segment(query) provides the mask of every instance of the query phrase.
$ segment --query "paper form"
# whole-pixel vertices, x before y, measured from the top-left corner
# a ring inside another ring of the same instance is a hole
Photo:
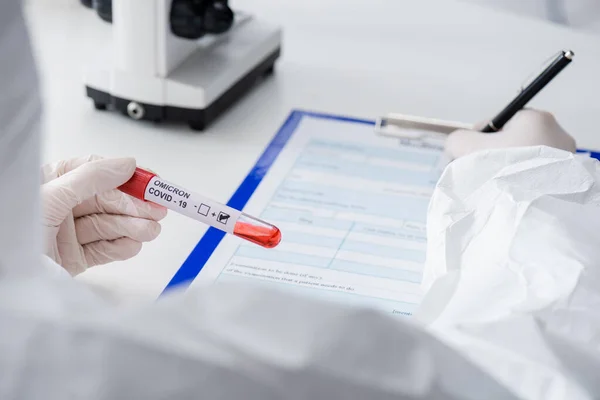
[[[305,116],[243,210],[276,225],[282,230],[282,243],[274,249],[264,249],[228,235],[221,242],[192,285],[198,285],[239,281],[265,285],[340,302],[371,305],[395,314],[410,315],[421,300],[420,284],[426,249],[425,223],[430,196],[445,164],[441,145],[425,148],[410,142],[402,145],[398,140],[376,136],[371,125]]]

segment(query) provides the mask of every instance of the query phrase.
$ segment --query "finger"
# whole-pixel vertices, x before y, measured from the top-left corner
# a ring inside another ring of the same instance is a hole
[[[485,121],[480,121],[474,124],[472,128],[473,131],[481,131],[484,127],[488,125],[489,121],[487,120]]]
[[[507,130],[511,130],[515,132],[520,132],[519,139],[520,144],[524,146],[534,146],[543,145],[575,153],[577,148],[575,139],[559,124],[554,114],[546,111],[531,109],[525,109],[517,113],[513,119],[507,123]]]
[[[457,130],[449,135],[445,143],[445,151],[453,159],[459,158],[477,151],[499,147],[505,147],[504,138],[502,134],[488,134],[467,130]]]
[[[552,113],[545,111],[529,108],[523,108],[516,113],[505,125],[503,129],[509,128],[513,125],[522,123],[523,119],[530,119],[532,118],[539,121],[544,120],[550,121],[554,120],[554,116]],[[480,131],[491,122],[487,120],[475,123],[472,130],[480,132]]]
[[[521,110],[514,115],[505,125],[505,129],[510,129],[514,127],[520,127],[527,126],[535,128],[538,127],[545,127],[557,124],[555,116],[551,112],[535,109],[527,108]]]
[[[163,219],[167,214],[167,209],[164,207],[151,202],[140,200],[126,194],[118,190],[111,190],[106,192],[99,194],[85,201],[73,209],[73,213],[76,218],[87,215],[94,214],[108,214],[125,215],[159,221]]]
[[[115,240],[120,238],[127,237],[139,242],[146,242],[154,240],[160,234],[161,228],[160,224],[152,220],[119,215],[101,214],[94,214],[75,219],[75,230],[78,242],[83,245],[98,241],[107,240]]]
[[[43,185],[42,190],[45,203],[51,205],[52,218],[61,222],[71,211],[74,207],[97,194],[112,190],[129,180],[135,171],[136,163],[133,158],[124,158],[120,159],[105,159],[88,162]]]
[[[100,241],[91,243],[82,247],[89,267],[105,264],[115,261],[123,261],[132,258],[140,252],[142,247],[142,243],[129,238],[122,238],[112,241]]]
[[[74,158],[66,160],[63,160],[45,165],[42,168],[42,175],[44,179],[43,184],[51,180],[63,175],[88,162],[95,161],[103,159],[103,157],[96,155],[89,155],[87,156]]]
[[[54,239],[60,256],[60,260],[59,264],[73,276],[75,276],[85,271],[87,267],[87,264],[81,247],[76,239],[75,232],[75,227],[73,218],[69,217],[62,222]]]

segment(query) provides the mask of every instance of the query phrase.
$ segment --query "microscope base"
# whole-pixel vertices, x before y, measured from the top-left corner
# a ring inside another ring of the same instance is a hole
[[[97,110],[113,110],[118,111],[135,119],[157,122],[168,121],[185,122],[194,130],[202,131],[251,89],[256,84],[274,73],[275,62],[279,58],[281,51],[278,47],[275,51],[205,108],[187,108],[172,106],[164,106],[146,103],[114,96],[107,92],[86,86],[87,96],[92,99]]]
[[[273,72],[275,63],[281,52],[281,28],[241,12],[236,14],[236,21],[229,31],[221,35],[208,35],[197,40],[184,40],[173,36],[168,30],[164,32],[164,39],[147,41],[145,37],[134,39],[118,29],[118,25],[104,29],[106,36],[96,47],[96,59],[90,61],[85,80],[87,96],[93,100],[96,110],[116,110],[135,120],[148,121],[177,121],[185,123],[195,130],[202,130],[229,108],[265,76]],[[139,26],[132,22],[123,28],[131,28],[133,38]],[[147,28],[153,32],[153,27],[149,24]]]

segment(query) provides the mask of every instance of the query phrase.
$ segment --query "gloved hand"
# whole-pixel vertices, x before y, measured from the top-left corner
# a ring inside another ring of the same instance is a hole
[[[133,257],[141,250],[142,242],[147,242],[156,238],[160,232],[160,224],[157,222],[166,216],[166,208],[147,202],[142,202],[115,189],[130,179],[136,169],[136,162],[133,158],[111,159],[103,159],[97,155],[54,163],[43,167],[42,202],[46,244],[46,254],[74,276],[93,266]]]
[[[577,149],[575,140],[560,126],[552,114],[542,111],[526,109],[517,113],[504,127],[501,131],[494,133],[484,133],[467,130],[458,130],[450,134],[446,142],[446,152],[451,158],[455,159],[480,150],[499,148],[520,147],[543,145],[573,152]]]

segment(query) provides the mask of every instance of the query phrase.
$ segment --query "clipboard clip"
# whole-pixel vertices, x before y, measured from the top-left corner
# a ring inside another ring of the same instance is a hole
[[[375,125],[375,133],[379,135],[404,139],[423,140],[427,141],[431,140],[436,141],[444,140],[446,135],[458,129],[465,129],[472,130],[474,125],[452,121],[439,120],[430,118],[413,116],[394,113],[389,113],[378,118]]]

